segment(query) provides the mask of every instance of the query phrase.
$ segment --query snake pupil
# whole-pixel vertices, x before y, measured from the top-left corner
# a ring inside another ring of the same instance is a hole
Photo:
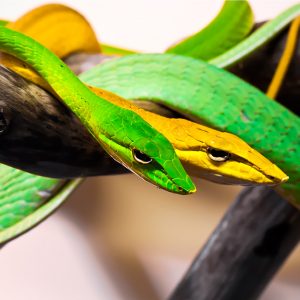
[[[132,151],[134,159],[139,163],[144,164],[149,164],[152,160],[149,156],[136,149],[133,149]]]
[[[207,153],[210,159],[217,162],[223,162],[229,159],[231,154],[225,151],[213,148],[208,148],[207,151]]]

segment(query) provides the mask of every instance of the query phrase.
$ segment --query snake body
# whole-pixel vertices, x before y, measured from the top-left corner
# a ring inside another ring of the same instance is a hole
[[[250,32],[253,26],[253,13],[248,2],[244,0],[238,1],[225,0],[224,4],[219,13],[208,25],[199,32],[169,48],[166,52],[176,54],[188,56],[208,60],[220,55],[243,40]]]
[[[1,164],[0,173],[1,182],[0,199],[0,245],[28,230],[35,226],[61,205],[80,183],[81,179],[69,180],[63,180],[47,178],[33,175]]]
[[[222,68],[226,68],[234,64],[243,59],[254,51],[261,47],[271,40],[280,32],[290,24],[293,19],[300,15],[300,3],[289,8],[272,20],[266,23],[260,28],[248,37],[227,51],[214,58],[209,61],[210,63]]]

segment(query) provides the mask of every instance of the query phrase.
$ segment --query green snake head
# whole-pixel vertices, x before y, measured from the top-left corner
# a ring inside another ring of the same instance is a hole
[[[95,137],[106,151],[117,161],[133,172],[147,181],[152,183],[159,187],[168,191],[180,194],[188,194],[196,191],[194,184],[185,171],[170,142],[161,134],[149,125],[145,127],[145,122],[142,118],[128,110],[124,109],[123,111],[118,113],[118,119],[122,119],[121,123],[115,122],[114,118],[107,117],[107,126],[111,132],[117,132],[113,136],[106,132],[102,132],[99,139]],[[94,129],[100,121],[96,120],[94,126],[92,120],[90,123]]]

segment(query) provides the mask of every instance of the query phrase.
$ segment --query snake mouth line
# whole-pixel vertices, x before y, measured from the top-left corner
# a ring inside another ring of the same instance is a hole
[[[271,181],[271,182],[256,183],[259,184],[257,185],[262,184],[270,186],[273,186],[286,182],[289,178],[281,169],[274,164],[268,159],[262,155],[263,158],[267,161],[268,161],[269,165],[270,168],[275,169],[274,172],[279,173],[280,171],[280,175],[276,176],[271,175],[267,173],[266,172],[267,168],[260,168],[260,167],[245,159],[237,155],[233,155],[231,156],[235,157],[235,161],[243,164],[249,166],[249,167],[254,169],[260,173],[265,177]]]
[[[275,182],[275,184],[279,184],[287,182],[289,178],[289,176],[287,176],[280,178],[280,179],[269,175],[265,175],[266,177]],[[272,185],[271,183],[270,185]]]
[[[279,170],[282,176],[273,176],[268,174],[262,169],[255,165],[250,162],[249,162],[242,158],[238,157],[240,162],[242,162],[255,169],[272,182],[268,183],[265,183],[265,185],[273,186],[276,185],[286,182],[289,178],[281,169],[271,162],[269,163],[272,164],[272,167],[278,169],[277,173]]]

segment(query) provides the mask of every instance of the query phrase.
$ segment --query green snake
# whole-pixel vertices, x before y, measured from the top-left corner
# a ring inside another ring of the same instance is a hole
[[[159,100],[165,100],[167,94],[168,95],[167,99],[169,96],[170,101],[173,101],[173,98],[171,98],[175,95],[169,92],[171,91],[167,89],[168,91],[164,93],[164,92],[161,88],[159,91],[164,94],[164,97],[161,98],[164,98]],[[147,57],[142,58],[142,66],[144,63],[147,68],[147,63],[150,63],[151,60],[155,62],[156,58],[157,57],[154,57],[150,59],[146,56]],[[6,235],[6,237],[5,238],[3,234],[1,238],[0,236],[0,241],[6,240],[6,239],[15,235],[14,233],[10,232],[10,234]],[[183,74],[182,70],[177,74],[182,74],[185,75],[182,77],[185,77],[185,80],[179,81],[179,83],[186,84],[187,82],[185,81],[187,81],[185,76],[189,75],[187,74]],[[228,117],[221,114],[222,118],[219,119],[225,120],[225,122],[220,128],[223,126],[227,126],[226,124],[226,117]],[[136,66],[132,66],[129,73],[133,71],[133,75],[136,72],[135,67]],[[174,61],[175,60],[181,61],[182,57],[174,57]],[[42,190],[44,188],[42,184],[40,185],[36,184],[38,185],[36,186]],[[47,200],[45,197],[41,197],[41,202],[43,202],[43,203]],[[132,58],[134,61],[138,61],[139,59],[138,57],[134,57]],[[164,77],[168,80],[170,80],[170,74],[167,74],[168,76]],[[218,128],[219,125],[210,124],[214,127]],[[230,117],[234,116],[234,109],[231,115],[230,113]],[[166,74],[162,74],[162,77],[158,79],[158,80],[163,78]],[[153,97],[148,95],[147,97],[149,97],[152,99],[153,99],[157,96]],[[244,118],[247,119],[248,119],[248,117],[245,113]],[[21,228],[25,228],[26,230],[26,225],[25,227],[23,223]],[[295,181],[293,176],[293,181],[292,186],[294,186],[294,183]],[[286,168],[283,168],[284,170],[290,174],[289,171],[286,170]],[[297,135],[295,140],[296,144],[297,146]],[[26,219],[30,220],[34,219],[29,217]],[[140,95],[136,97],[139,98],[143,98]],[[189,112],[184,108],[185,113]],[[167,73],[172,69],[166,68],[168,69]],[[199,116],[194,117],[194,119],[197,119]],[[175,82],[171,81],[170,83],[173,84]],[[174,107],[177,105],[171,105],[170,106]],[[147,83],[147,86],[150,86],[148,85],[151,81]],[[19,232],[23,231],[22,230],[21,231],[19,226]],[[179,62],[179,64],[181,68],[182,64],[181,62],[181,66]],[[145,81],[147,79],[146,75],[145,77]],[[296,122],[295,125],[300,124]],[[179,110],[181,110],[180,106],[178,109]],[[176,64],[178,68],[178,64],[176,62]],[[177,78],[181,80],[183,78]],[[164,59],[168,57],[166,56],[165,56]],[[100,85],[102,86],[102,81]],[[252,105],[252,109],[253,107],[255,105]],[[36,175],[37,179],[38,181],[38,177]],[[31,223],[31,224],[32,225],[35,222]],[[46,216],[46,213],[43,215]],[[196,60],[192,60],[193,62]],[[174,66],[175,68],[176,70],[176,66]],[[28,225],[28,229],[29,227],[30,225]],[[178,86],[177,84],[176,89]],[[118,63],[117,60],[116,63]],[[175,100],[176,98],[176,97],[174,98]],[[51,202],[50,200],[49,204]],[[8,230],[4,231],[7,232],[7,231]],[[124,63],[124,58],[123,61]],[[172,89],[172,84],[171,86]],[[299,159],[299,154],[298,157]],[[160,62],[162,62],[161,60]],[[183,90],[182,88],[181,90]],[[212,123],[214,123],[213,121]],[[233,130],[235,130],[234,128]],[[30,224],[30,222],[28,223]],[[172,62],[173,64],[173,61]],[[163,68],[163,65],[162,66]],[[118,71],[119,73],[119,70]],[[122,74],[122,71],[121,72]],[[175,93],[175,90],[174,91]],[[204,110],[205,112],[205,109]],[[231,125],[232,127],[232,124]],[[298,145],[299,147],[299,144]],[[13,178],[13,175],[12,176]],[[48,206],[48,203],[47,204]]]
[[[50,51],[32,39],[5,27],[0,27],[0,51],[16,56],[25,62],[38,72],[48,83],[51,87],[56,95],[72,110],[86,127],[92,135],[111,156],[132,171],[148,181],[153,183],[160,187],[173,192],[185,194],[196,191],[194,185],[182,166],[170,142],[134,112],[119,107],[94,94],[77,78],[61,60]]]

